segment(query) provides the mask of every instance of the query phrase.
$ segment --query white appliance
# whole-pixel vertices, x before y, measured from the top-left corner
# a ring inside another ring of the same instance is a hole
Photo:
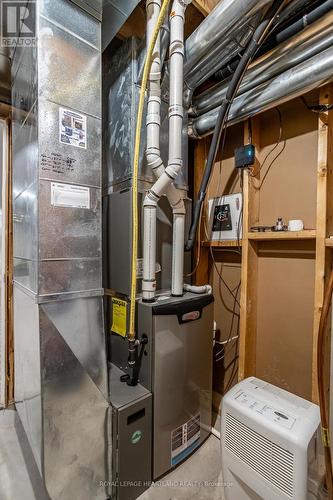
[[[234,193],[236,194],[225,195],[221,197],[210,199],[208,204],[209,214],[209,226],[211,233],[211,241],[232,240],[238,240],[242,238],[242,193]]]
[[[318,498],[318,489],[323,472],[320,433],[320,412],[318,406],[256,378],[252,377],[241,382],[226,394],[222,402],[221,435],[223,475],[225,485],[225,500],[313,500]]]

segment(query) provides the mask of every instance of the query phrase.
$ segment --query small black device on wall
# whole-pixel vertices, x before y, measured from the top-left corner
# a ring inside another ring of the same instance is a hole
[[[243,168],[248,167],[254,165],[255,161],[255,149],[254,145],[250,144],[243,146],[235,149],[234,153],[235,157],[235,167],[238,168]]]

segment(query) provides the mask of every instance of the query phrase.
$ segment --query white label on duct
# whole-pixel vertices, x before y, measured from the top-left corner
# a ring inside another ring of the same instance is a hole
[[[77,208],[90,209],[90,188],[80,186],[51,182],[51,203],[53,206],[60,207]]]
[[[286,414],[285,410],[279,409],[276,408],[250,396],[242,391],[236,394],[235,399],[241,404],[261,415],[266,419],[288,429],[291,429],[296,421],[296,419],[288,414]]]
[[[87,117],[84,115],[74,111],[60,107],[59,110],[59,139],[60,143],[80,148],[87,149]]]

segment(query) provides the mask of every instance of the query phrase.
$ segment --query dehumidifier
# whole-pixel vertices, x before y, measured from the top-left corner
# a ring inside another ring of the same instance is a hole
[[[323,471],[321,467],[320,412],[318,406],[272,385],[253,377],[242,381],[226,394],[222,402],[221,434],[222,458],[226,500],[313,500],[317,498]]]

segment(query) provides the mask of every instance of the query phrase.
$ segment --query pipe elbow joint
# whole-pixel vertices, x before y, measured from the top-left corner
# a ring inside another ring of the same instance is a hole
[[[146,159],[148,167],[149,167],[153,170],[155,170],[160,167],[163,166],[163,162],[160,156],[160,153],[158,152],[146,151]]]
[[[180,215],[185,216],[186,214],[186,210],[184,202],[182,198],[181,198],[179,202],[173,205],[171,205],[172,209],[173,215]]]
[[[171,42],[169,48],[169,56],[171,57],[175,54],[180,54],[184,59],[185,53],[185,48],[184,44],[182,40],[175,40]]]
[[[146,195],[144,199],[143,206],[145,208],[157,209],[157,204],[159,200],[159,197],[154,193],[150,190],[149,190]]]
[[[180,159],[174,159],[170,161],[169,160],[168,165],[165,171],[168,176],[173,180],[175,180],[182,169],[183,165],[183,161]]]

